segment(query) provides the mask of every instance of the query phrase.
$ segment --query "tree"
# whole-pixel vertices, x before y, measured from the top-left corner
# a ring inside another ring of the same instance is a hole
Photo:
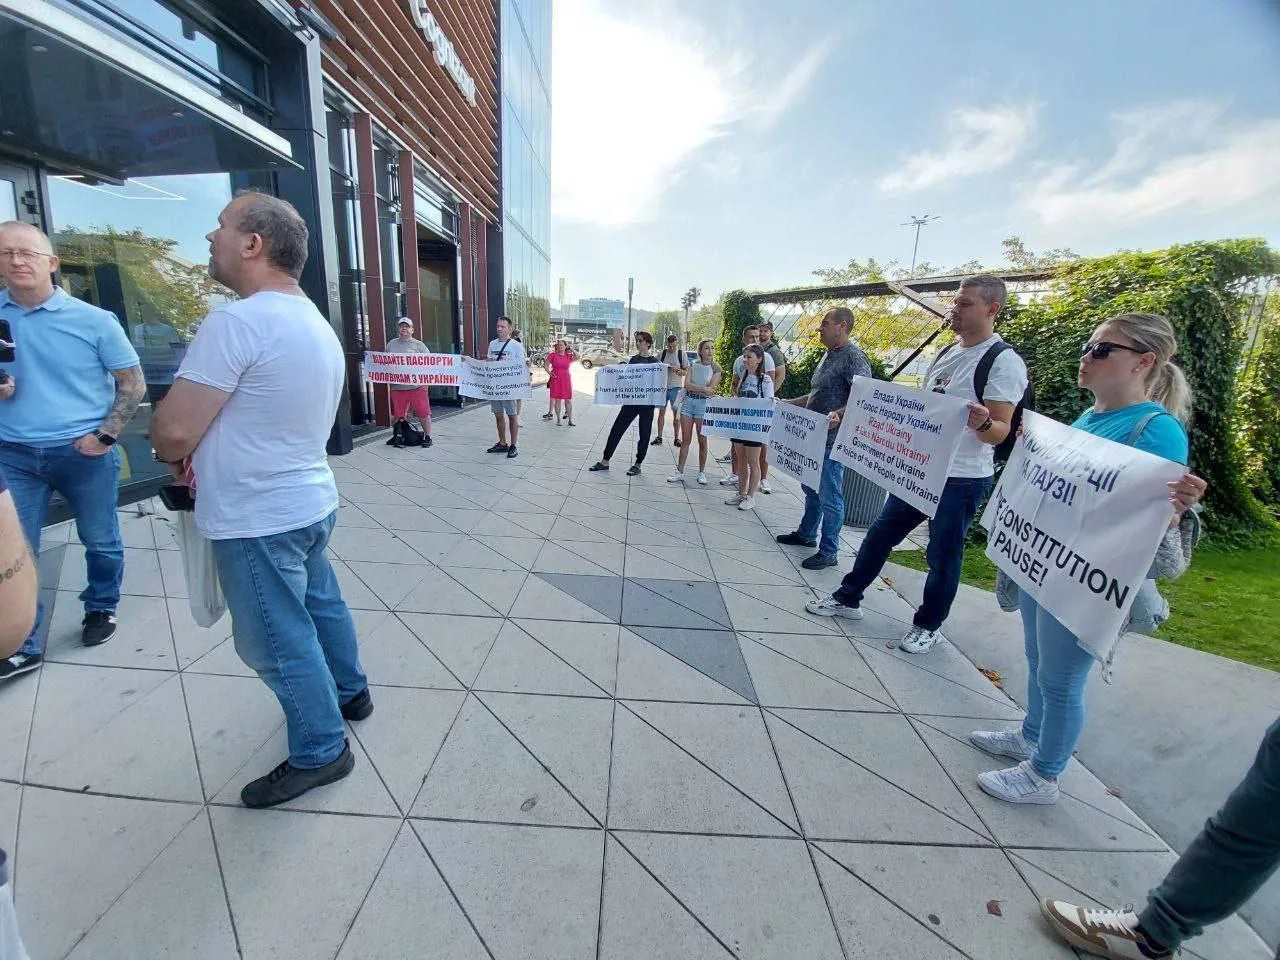
[[[1025,270],[1049,268],[1080,259],[1080,255],[1065,247],[1052,249],[1040,254],[1036,254],[1028,250],[1021,238],[1015,235],[1005,238],[1001,243],[1004,253],[1004,260],[1012,268]]]
[[[681,304],[685,313],[685,321],[686,331],[689,327],[689,313],[692,307],[697,304],[701,294],[701,290],[696,287],[692,287],[682,296]]]
[[[650,331],[654,336],[656,341],[661,342],[667,333],[673,332],[679,335],[679,312],[675,310],[663,310],[654,312]]]
[[[714,339],[719,335],[723,322],[724,301],[722,296],[712,303],[703,305],[686,318],[686,329],[689,343],[695,350],[698,343],[704,339]]]

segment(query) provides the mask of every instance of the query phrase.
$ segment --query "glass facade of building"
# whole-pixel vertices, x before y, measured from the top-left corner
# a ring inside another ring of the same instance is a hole
[[[545,345],[549,333],[550,272],[551,0],[502,0],[502,154],[504,190],[503,233],[506,314],[512,318],[527,345],[535,348]]]

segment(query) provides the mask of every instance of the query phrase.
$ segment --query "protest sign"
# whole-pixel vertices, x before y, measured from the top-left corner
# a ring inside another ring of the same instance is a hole
[[[709,398],[705,408],[702,430],[703,435],[761,442],[768,442],[774,414],[774,399],[719,398]]]
[[[664,364],[626,364],[605,366],[598,369],[595,385],[595,404],[603,406],[634,405],[645,406],[662,406],[665,401],[669,368]]]
[[[491,401],[501,401],[531,398],[530,374],[524,360],[519,358],[490,361],[461,357],[459,367],[459,392],[462,396]]]
[[[1167,482],[1175,481],[1186,471],[1182,465],[1056,422],[1044,416],[1025,411],[1020,438],[981,519],[988,532],[987,556],[1065,627],[1088,644],[1104,645],[1114,640],[1125,623],[1136,594],[1146,576],[1171,517]]]
[[[462,358],[454,354],[432,354],[367,351],[364,356],[364,377],[368,383],[419,386],[446,386],[457,387],[459,383],[459,366]]]
[[[814,412],[791,403],[780,401],[776,403],[772,427],[769,433],[769,460],[772,470],[785,472],[804,485],[815,490],[819,488],[829,424],[828,414]]]
[[[931,518],[936,514],[952,460],[967,428],[967,401],[960,398],[855,376],[846,408],[831,456]]]

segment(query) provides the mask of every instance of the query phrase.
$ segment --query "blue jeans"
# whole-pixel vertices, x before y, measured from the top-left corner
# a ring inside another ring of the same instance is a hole
[[[1041,776],[1057,778],[1066,767],[1077,744],[1085,722],[1084,688],[1095,661],[1092,655],[1080,647],[1075,636],[1024,592],[1020,596],[1020,610],[1024,627],[1025,650],[1029,669],[1027,714],[1022,727],[1023,736],[1036,747],[1030,763]]]
[[[290,764],[301,769],[316,769],[338,759],[346,746],[340,706],[368,687],[359,661],[356,631],[325,550],[337,517],[335,513],[305,528],[264,537],[213,541],[213,551],[222,588],[232,615],[235,646],[240,657],[275,692],[287,719]]]
[[[1148,907],[1139,915],[1142,928],[1157,944],[1172,949],[1201,932],[1204,927],[1228,917],[1254,895],[1280,865],[1280,742],[1280,719],[1267,730],[1254,762],[1247,775],[1177,861],[1158,888],[1150,893]]]
[[[844,520],[844,500],[843,487],[844,465],[832,459],[830,447],[828,448],[822,465],[819,488],[817,492],[808,486],[801,486],[805,499],[804,512],[797,532],[808,541],[816,538],[821,520],[821,538],[818,549],[821,556],[835,558],[839,550],[839,536]]]
[[[930,523],[930,536],[925,558],[929,569],[923,592],[923,601],[913,620],[915,626],[932,631],[938,630],[948,616],[959,586],[965,540],[971,522],[993,483],[993,478],[952,478],[947,479],[935,516]],[[881,513],[868,532],[856,556],[853,568],[833,595],[839,602],[852,606],[860,605],[866,590],[880,573],[892,552],[919,524],[927,519],[926,515],[894,496],[889,496]]]
[[[41,534],[52,492],[56,491],[67,501],[75,518],[77,534],[86,551],[87,585],[79,597],[87,611],[114,611],[118,606],[124,567],[124,555],[117,512],[121,454],[116,446],[100,458],[82,454],[70,443],[45,448],[0,441],[0,467],[6,474],[20,520],[34,555],[38,555]],[[43,641],[38,632],[45,613],[41,604],[33,630],[19,651],[24,654],[42,654]]]

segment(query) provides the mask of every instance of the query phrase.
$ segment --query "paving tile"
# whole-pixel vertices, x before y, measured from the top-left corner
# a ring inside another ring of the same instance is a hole
[[[768,587],[778,583],[800,585],[804,582],[788,559],[775,551],[735,551],[728,553],[717,550],[707,550],[715,580],[722,583],[762,585]]]
[[[211,807],[210,812],[226,888],[244,960],[287,957],[293,960],[332,960],[375,879],[400,826],[400,820],[375,817],[346,817],[281,810],[255,811],[232,807]]]
[[[590,679],[536,640],[513,622],[507,622],[502,627],[492,650],[474,684],[475,689],[523,693],[535,693],[598,697],[608,696],[609,691],[594,684]]]
[[[840,681],[829,677],[768,647],[740,635],[739,645],[751,676],[761,706],[806,707],[820,709],[875,711],[890,711],[895,709],[882,699],[876,699]]]
[[[839,633],[839,629],[831,622],[831,618],[819,618],[805,613],[804,604],[813,598],[812,591],[806,587],[777,585],[766,592],[750,586],[722,584],[721,591],[734,628],[740,632],[799,633]]]
[[[430,537],[411,536],[411,534],[431,534],[446,535],[455,539],[465,535],[451,524],[425,509],[412,509],[405,511],[396,511],[391,514],[375,512],[369,509],[371,518],[382,525],[393,527],[399,536],[425,556],[422,545],[439,542]]]
[[[0,685],[0,716],[7,718],[7,722],[0,724],[0,780],[20,780],[25,766],[32,713],[39,685],[39,674],[24,679],[18,678]]]
[[[663,547],[627,545],[626,550],[626,573],[627,577],[663,579],[678,578],[682,580],[717,580],[706,552],[702,547]]]
[[[396,960],[428,943],[433,955],[452,960],[486,960],[488,953],[429,858],[414,831],[407,824],[402,827],[337,956],[337,960]]]
[[[627,518],[600,511],[596,512],[571,515],[574,523],[596,533],[601,534],[615,541],[622,542],[626,541],[627,525]],[[585,534],[581,537],[574,537],[574,541],[587,539]],[[552,532],[552,538],[555,539],[555,528]],[[563,516],[570,516],[567,512]]]
[[[173,598],[188,598],[188,592],[186,574],[181,553],[174,551],[156,552],[161,573],[165,596]]]
[[[453,579],[481,598],[499,614],[509,615],[528,575],[524,569],[510,569],[498,571],[460,567],[442,567],[441,569]]]
[[[571,830],[499,825],[413,821],[412,825],[496,960],[595,960],[604,836],[601,830]]]
[[[531,569],[542,547],[541,540],[525,531],[523,536],[483,536],[473,533],[472,537],[504,558],[508,562],[500,569],[510,569],[512,565],[524,570]],[[446,561],[444,566],[457,566]]]
[[[729,628],[729,620],[716,583],[689,579],[681,581],[627,578],[624,582],[621,622],[629,626],[639,625],[697,630],[723,630]]]
[[[600,928],[600,960],[633,960],[638,957],[689,960],[722,960],[736,955],[723,944],[656,880],[611,835],[607,842]]]
[[[988,796],[976,785],[977,773],[1013,765],[1011,761],[991,757],[938,731],[919,720],[912,720],[914,726],[998,842],[1006,846],[1028,846],[1082,850],[1168,850],[1164,843],[1145,831],[1066,794],[1061,795],[1057,804],[1044,806],[1010,804]]]
[[[17,850],[34,854],[22,857],[16,872],[15,889],[17,913],[24,943],[33,958],[61,958],[192,820],[203,815],[201,806],[92,795],[28,787],[24,791],[24,803]]]
[[[395,489],[383,483],[365,482],[348,482],[338,482],[338,489],[340,496],[356,504],[388,505],[402,507],[409,502],[405,496]]]
[[[620,529],[624,535],[628,509],[628,505],[626,499],[601,498],[600,489],[593,484],[575,485],[570,492],[565,505],[561,511],[561,516],[568,518],[593,518],[605,516],[614,517],[625,521]],[[585,496],[583,492],[584,487],[591,496]],[[621,539],[621,535],[614,538]]]
[[[117,611],[119,623],[117,635],[109,643],[87,648],[81,642],[83,608],[75,594],[59,590],[49,625],[45,657],[47,661],[123,667],[175,670],[177,666],[166,601],[161,596],[147,597],[122,595]]]
[[[1023,960],[1031,956],[1048,960],[1072,960],[1074,952],[1056,939],[1043,926],[1035,898],[1002,850],[992,849],[890,845],[871,843],[857,844],[822,842],[817,846],[900,907],[971,956],[1001,960]],[[987,908],[991,900],[999,903],[999,914]]]
[[[493,616],[499,612],[439,568],[429,567],[423,570],[423,575],[406,598],[395,606],[396,611],[430,613],[442,613],[473,616]]]
[[[804,841],[786,839],[619,833],[615,838],[724,943],[733,947],[736,956],[770,960],[838,960],[843,956]]]
[[[696,526],[688,524],[664,524],[654,521],[644,521],[628,520],[626,542],[632,545],[646,545],[660,547],[680,548],[690,546],[703,546]]]
[[[704,546],[708,549],[731,555],[741,551],[757,552],[776,547],[774,536],[757,522],[725,525],[707,523],[700,519],[699,530]]]
[[[384,526],[376,516],[377,510],[367,512],[350,501],[343,501],[340,506],[334,527],[375,528]]]
[[[757,702],[757,694],[735,634],[727,630],[695,630],[634,625],[630,627],[632,632],[679,659],[708,677],[725,686],[750,702]]]
[[[395,615],[389,614],[366,636],[361,638],[359,652],[361,662],[370,683],[399,686],[462,689],[459,681],[407,625]]]
[[[867,661],[881,662],[887,657],[911,667],[951,681],[984,696],[992,697],[1002,702],[1008,702],[1007,694],[990,682],[966,656],[950,643],[939,643],[924,656],[907,653],[895,645],[891,650],[888,643],[852,636]],[[856,628],[856,621],[849,626]]]
[[[178,668],[184,669],[199,660],[230,635],[232,630],[230,613],[225,615],[210,628],[200,627],[193,619],[187,599],[171,599],[166,600],[167,611],[173,638]]]
[[[622,628],[619,637],[619,655],[616,692],[618,697],[671,701],[744,704],[749,702],[722,684],[710,678],[626,628]]]
[[[990,695],[928,671],[926,666],[902,661],[872,648],[864,647],[863,654],[868,664],[903,711],[914,714],[1003,719],[1021,719],[1023,711],[992,687]]]
[[[410,814],[414,817],[477,820],[494,822],[591,827],[597,824],[580,801],[576,799],[510,731],[506,729],[474,695],[467,700],[427,776]]]
[[[201,812],[102,916],[70,954],[70,960],[134,960],[141,957],[181,957],[193,960],[224,960],[238,955],[207,816]]]
[[[622,543],[613,542],[573,541],[564,545],[547,541],[531,569],[536,573],[545,573],[596,576],[609,575],[622,576],[625,547]]]
[[[555,514],[505,514],[498,512],[485,517],[471,530],[471,535],[476,537],[495,536],[544,539],[548,536],[557,518]]]
[[[234,777],[238,784],[260,774],[242,770],[254,755],[284,724],[283,714],[275,696],[259,679],[186,673],[182,678],[190,724],[190,729],[206,797],[211,799],[219,794]]]
[[[186,668],[187,673],[213,674],[257,678],[256,673],[245,664],[236,651],[233,638],[229,638],[217,645],[208,653]]]
[[[352,609],[366,609],[387,610],[387,605],[342,561],[331,561],[344,602]]]
[[[407,597],[432,567],[420,560],[408,563],[393,563],[353,561],[346,565],[376,596],[380,602],[378,609],[393,608]]]
[[[389,530],[364,528],[335,528],[330,538],[329,545],[335,556],[347,562],[358,561],[413,564],[422,558],[408,543]]]
[[[609,822],[611,828],[710,833],[784,836],[795,835],[795,830],[763,806],[628,709],[619,709],[615,718],[613,765],[610,781]]]
[[[498,634],[504,621],[495,617],[468,617],[444,614],[427,614],[402,612],[395,614],[462,684],[469,687],[474,681]]]
[[[465,695],[462,691],[431,690],[402,687],[375,687],[371,690],[374,702],[374,714],[350,728],[402,813],[409,811],[423,781],[462,705]]]
[[[424,560],[437,564],[453,549],[466,539],[466,535],[463,531],[441,532],[436,530],[418,531],[406,527],[398,530],[398,535],[415,553],[416,557],[403,561],[412,563]]]
[[[160,597],[164,596],[164,588],[157,553],[154,549],[137,549],[124,547],[124,572],[121,587],[121,595]],[[85,588],[87,581],[84,548],[77,543],[70,543],[63,553],[63,563],[58,585],[60,590],[78,593]]]
[[[601,608],[612,611],[620,608],[621,578],[591,577],[557,574],[532,574],[527,578],[510,612],[511,616],[549,620],[600,622],[617,621],[616,615],[611,617],[600,612]],[[588,603],[581,598],[585,594]],[[614,596],[619,597],[615,605]]]
[[[574,668],[606,693],[611,694],[615,691],[620,626],[610,623],[580,623],[517,619],[514,623]]]
[[[772,742],[758,708],[742,706],[628,701],[625,706],[682,747],[791,827],[799,826],[777,761]]]
[[[895,704],[892,698],[848,639],[831,634],[787,634],[748,632],[739,635],[784,657],[799,663],[892,708]],[[763,654],[760,659],[764,665],[773,661]]]
[[[573,697],[495,693],[479,693],[479,698],[557,780],[600,822],[605,822],[614,707],[611,701]]]

